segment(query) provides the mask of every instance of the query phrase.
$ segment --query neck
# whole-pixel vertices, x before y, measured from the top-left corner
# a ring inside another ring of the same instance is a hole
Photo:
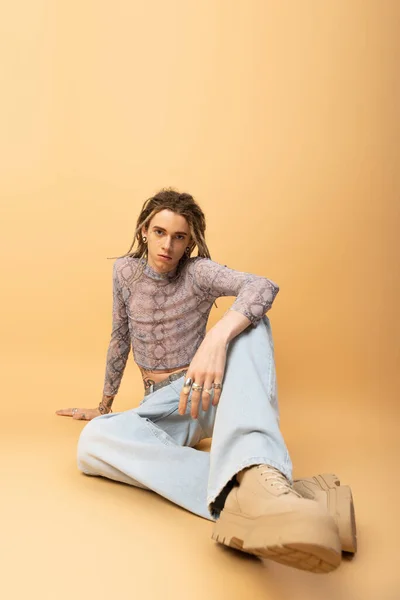
[[[153,279],[166,280],[172,278],[176,274],[177,266],[167,271],[160,271],[157,269],[144,259],[142,259],[144,266],[144,273]]]

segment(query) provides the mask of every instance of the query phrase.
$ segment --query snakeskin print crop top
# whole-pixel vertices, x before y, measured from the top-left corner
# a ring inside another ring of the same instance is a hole
[[[146,370],[164,370],[178,368],[189,364],[205,336],[208,317],[214,301],[220,296],[237,296],[230,309],[244,314],[254,326],[270,308],[279,290],[278,286],[267,278],[243,272],[236,271],[205,258],[195,257],[188,259],[179,274],[174,270],[161,275],[145,263],[140,264],[140,259],[127,256],[116,259],[113,266],[113,301],[111,338],[108,349],[103,394],[113,396],[117,394],[131,347],[135,362]]]

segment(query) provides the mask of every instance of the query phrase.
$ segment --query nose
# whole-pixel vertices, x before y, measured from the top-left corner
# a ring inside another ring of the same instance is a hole
[[[171,247],[171,243],[172,241],[170,236],[165,236],[162,246],[163,250],[168,251],[169,251]]]

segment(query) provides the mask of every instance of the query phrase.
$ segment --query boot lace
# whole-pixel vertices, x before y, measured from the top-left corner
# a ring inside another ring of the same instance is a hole
[[[292,486],[288,480],[283,473],[273,467],[266,465],[258,465],[258,467],[261,471],[261,475],[265,475],[265,481],[269,481],[273,487],[276,487],[277,491],[281,492],[284,494],[293,494],[298,497],[302,497]]]

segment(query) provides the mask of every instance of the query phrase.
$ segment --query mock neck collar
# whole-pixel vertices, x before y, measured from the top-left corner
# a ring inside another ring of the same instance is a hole
[[[144,264],[144,268],[143,273],[145,274],[152,279],[157,280],[165,280],[167,281],[171,279],[175,276],[177,270],[177,266],[172,270],[166,273],[160,273],[156,271],[143,259],[142,258],[141,263]]]

